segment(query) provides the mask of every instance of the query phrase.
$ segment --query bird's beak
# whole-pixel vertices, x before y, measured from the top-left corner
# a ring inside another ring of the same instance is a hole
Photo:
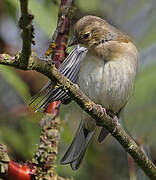
[[[68,45],[68,47],[79,44],[79,43],[76,37],[74,36],[73,35]]]

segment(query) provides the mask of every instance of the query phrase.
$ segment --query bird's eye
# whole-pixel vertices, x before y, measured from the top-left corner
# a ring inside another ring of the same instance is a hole
[[[88,32],[84,34],[83,37],[84,39],[88,39],[90,36],[91,35],[90,32]]]

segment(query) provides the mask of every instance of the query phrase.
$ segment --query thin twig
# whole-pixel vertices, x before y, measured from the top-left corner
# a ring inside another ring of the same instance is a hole
[[[34,35],[34,28],[32,24],[32,21],[34,17],[29,11],[28,6],[28,0],[20,0],[21,10],[21,16],[19,22],[19,26],[22,30],[22,36],[23,42],[21,54],[21,62],[23,65],[23,66],[27,65],[29,57],[30,57],[31,53],[31,46],[32,42],[34,45],[34,39],[33,41]]]
[[[57,35],[60,31],[62,24],[65,18],[69,12],[70,6],[71,8],[72,0],[68,0],[64,9],[61,16],[57,25],[57,27],[53,34],[52,38],[52,42],[55,42],[57,37]]]

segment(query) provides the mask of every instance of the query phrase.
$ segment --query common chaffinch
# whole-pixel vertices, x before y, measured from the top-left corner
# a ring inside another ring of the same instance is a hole
[[[74,25],[74,33],[70,42],[69,45],[78,45],[69,55],[65,60],[58,70],[73,82],[77,83],[80,88],[90,99],[104,108],[112,115],[112,113],[119,118],[121,110],[124,108],[132,94],[137,68],[138,55],[137,50],[131,39],[126,35],[104,20],[95,16],[84,16]],[[73,170],[78,169],[81,163],[87,148],[89,142],[95,131],[96,127],[95,120],[90,117],[86,112],[82,112],[82,119],[73,141],[65,154],[61,160],[61,164],[70,164]],[[63,104],[70,102],[70,98],[63,90],[54,88],[50,82],[39,92],[41,93],[49,88],[49,90],[42,99],[43,101],[38,109],[45,108],[51,101],[61,100]],[[107,136],[108,132],[104,127],[102,129],[97,140],[100,142]],[[37,96],[33,99],[36,100]]]

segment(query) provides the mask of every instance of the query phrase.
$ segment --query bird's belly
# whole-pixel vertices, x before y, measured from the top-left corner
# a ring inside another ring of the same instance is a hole
[[[100,104],[105,108],[108,110],[111,110],[115,112],[119,112],[119,111],[127,102],[132,93],[133,83],[135,75],[135,73],[131,72],[131,70],[129,66],[130,71],[125,71],[125,65],[128,65],[127,64],[112,62],[108,62],[104,65],[104,61],[100,60],[101,61],[97,61],[93,60],[84,61],[81,67],[80,71],[78,85],[79,83],[80,88],[90,99],[96,103]]]

